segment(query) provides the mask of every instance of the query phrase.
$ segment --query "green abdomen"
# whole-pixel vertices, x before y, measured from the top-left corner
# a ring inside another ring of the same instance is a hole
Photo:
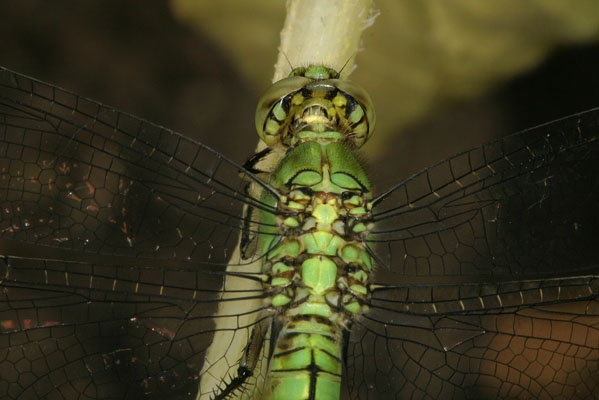
[[[266,388],[271,389],[266,398],[274,400],[305,400],[309,399],[328,400],[335,400],[339,399],[341,380],[341,342],[342,334],[340,328],[325,318],[317,316],[298,315],[288,322],[280,335],[271,362],[271,368]]]
[[[263,286],[268,296],[266,304],[273,314],[271,339],[274,343],[262,398],[273,400],[336,400],[340,398],[344,334],[355,316],[366,311],[367,288],[372,262],[364,241],[369,215],[364,208],[365,196],[353,185],[348,191],[348,178],[355,174],[346,174],[335,181],[334,173],[345,165],[334,156],[349,155],[334,144],[322,145],[311,142],[296,147],[281,163],[285,168],[275,171],[272,182],[286,184],[291,187],[285,201],[276,205],[280,212],[276,217],[264,222],[277,227],[270,236],[263,236],[262,251],[265,256],[263,272],[269,276],[269,282]],[[303,156],[301,152],[308,153],[318,167],[308,170],[299,165],[299,173],[293,164],[294,158]],[[289,185],[289,180],[281,175],[291,176],[296,185]]]

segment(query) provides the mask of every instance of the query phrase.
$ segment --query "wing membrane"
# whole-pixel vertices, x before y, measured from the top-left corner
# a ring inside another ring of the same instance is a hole
[[[2,124],[0,149],[2,205],[2,239],[12,239],[23,242],[92,253],[163,259],[191,260],[195,262],[226,263],[236,243],[241,225],[243,206],[247,204],[270,212],[272,208],[249,196],[246,189],[250,181],[265,187],[262,182],[244,169],[213,150],[167,129],[51,86],[4,69],[0,73],[0,116]]]
[[[249,195],[248,184],[266,186],[246,170],[209,148],[169,130],[25,76],[1,68],[0,73],[0,241],[1,267],[0,320],[0,397],[14,399],[61,398],[65,399],[190,398],[195,393],[205,352],[215,333],[213,314],[220,302],[257,299],[263,294],[247,289],[233,292],[224,288],[225,268],[239,239],[244,206],[271,212],[272,208]],[[250,330],[236,315],[223,317],[237,318],[236,330]],[[250,273],[237,272],[238,279],[253,281]],[[245,265],[253,260],[236,260]],[[256,220],[250,224],[261,228]]]
[[[594,109],[496,141],[457,155],[419,173],[380,196],[375,202],[374,218],[380,223],[369,239],[380,252],[391,273],[415,276],[469,276],[478,279],[508,280],[568,275],[577,269],[582,274],[593,273],[585,269],[598,267],[594,246],[599,229],[597,162],[599,158],[599,109]]]
[[[596,248],[599,229],[599,109],[583,113],[520,133],[457,155],[425,170],[392,188],[378,199],[374,214],[379,223],[370,243],[388,266],[379,266],[374,278],[382,284],[375,286],[370,303],[371,311],[356,323],[352,331],[348,359],[349,391],[359,398],[445,398],[449,399],[544,398],[580,399],[596,397],[599,392],[599,381],[596,377],[599,366],[599,259]]]
[[[225,293],[223,286],[224,275],[219,267],[186,269],[170,265],[133,267],[114,259],[104,263],[31,258],[5,257],[0,265],[3,278],[0,299],[0,329],[1,347],[0,369],[4,385],[0,392],[4,398],[65,398],[122,399],[157,398],[191,398],[196,391],[205,353],[216,331],[213,316]],[[231,301],[244,301],[262,297],[262,292],[248,289],[234,293],[227,292]],[[238,319],[236,330],[251,330]],[[19,370],[18,376],[11,377],[9,371]],[[245,311],[257,314],[259,309]]]

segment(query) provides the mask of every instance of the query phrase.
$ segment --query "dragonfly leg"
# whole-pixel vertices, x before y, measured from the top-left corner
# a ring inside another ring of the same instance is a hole
[[[237,391],[244,391],[248,383],[248,379],[254,376],[254,372],[262,350],[268,326],[269,319],[265,318],[256,325],[252,331],[252,333],[241,360],[240,361],[236,377],[232,378],[225,388],[220,391],[212,400],[223,400],[230,399],[233,394]]]
[[[241,254],[243,259],[247,260],[254,256],[256,252],[258,239],[256,235],[251,232],[252,223],[255,212],[255,208],[250,205],[246,205],[244,211],[244,215],[242,225],[242,229],[240,243]]]
[[[266,172],[255,168],[257,164],[265,158],[272,150],[271,148],[265,148],[265,149],[253,155],[243,164],[243,168],[250,172],[255,174]]]

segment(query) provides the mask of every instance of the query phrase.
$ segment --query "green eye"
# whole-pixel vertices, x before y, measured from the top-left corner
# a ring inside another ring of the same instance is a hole
[[[360,121],[364,115],[364,111],[363,109],[360,105],[356,105],[356,108],[351,113],[348,118],[350,122],[356,123]]]
[[[273,107],[272,112],[273,114],[277,120],[282,121],[286,118],[287,114],[283,107],[282,102],[283,101],[280,101]]]
[[[263,95],[259,101],[256,112],[255,121],[255,125],[259,136],[266,144],[272,145],[280,141],[278,125],[268,124],[271,115],[279,122],[284,123],[288,116],[282,105],[283,99],[291,95],[312,81],[311,79],[301,76],[291,76],[291,77],[281,80],[272,85]]]

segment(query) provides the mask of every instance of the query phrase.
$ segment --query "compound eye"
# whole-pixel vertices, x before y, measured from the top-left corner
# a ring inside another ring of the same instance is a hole
[[[290,97],[305,86],[309,84],[312,80],[302,76],[291,76],[275,83],[263,94],[258,103],[255,118],[255,124],[258,135],[268,146],[278,143],[284,130],[288,124],[288,104]]]
[[[367,92],[357,85],[352,82],[343,80],[338,80],[334,82],[337,88],[353,98],[355,102],[353,105],[347,103],[347,110],[349,114],[347,115],[348,121],[352,126],[353,135],[348,138],[357,148],[361,147],[372,135],[374,131],[376,121],[376,117],[373,104],[371,99]]]

